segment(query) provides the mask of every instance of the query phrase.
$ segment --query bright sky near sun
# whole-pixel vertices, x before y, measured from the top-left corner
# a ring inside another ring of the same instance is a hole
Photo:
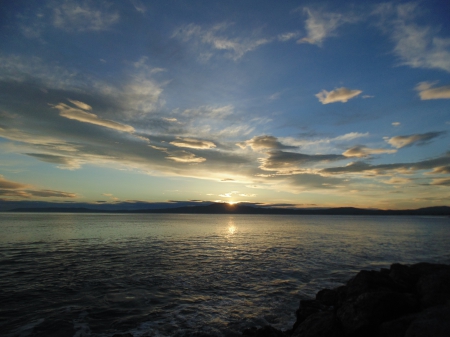
[[[28,1],[4,1],[0,14],[0,197],[4,205],[34,202],[117,204],[210,201],[242,202],[305,207],[329,207],[344,206],[390,208],[415,208],[449,204],[450,196],[450,3],[446,1],[395,2],[327,1],[288,1],[56,0]]]

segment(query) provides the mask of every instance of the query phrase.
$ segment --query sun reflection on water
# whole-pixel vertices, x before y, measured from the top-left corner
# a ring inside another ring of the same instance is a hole
[[[234,218],[230,218],[228,222],[228,228],[227,226],[228,231],[227,233],[230,237],[230,235],[234,235],[236,233],[237,229],[236,224],[235,226]]]

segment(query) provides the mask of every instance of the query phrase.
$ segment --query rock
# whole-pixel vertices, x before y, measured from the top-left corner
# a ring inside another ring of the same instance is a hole
[[[450,336],[450,305],[443,305],[430,308],[418,314],[415,320],[411,322],[404,336],[407,337],[427,337],[431,336],[436,337],[446,337]]]
[[[417,316],[417,314],[410,315],[406,315],[394,320],[385,322],[380,325],[379,333],[379,337],[395,337],[404,336],[411,323]]]
[[[333,313],[334,312],[319,312],[308,317],[305,321],[301,323],[293,333],[291,337],[343,337],[344,335],[340,324]]]
[[[135,337],[130,333],[126,333],[124,334],[115,334],[111,337]]]
[[[247,329],[243,334],[247,336],[266,337],[361,337],[423,337],[427,336],[440,337],[450,337],[450,266],[441,264],[420,263],[409,266],[398,264],[392,264],[390,268],[379,271],[361,271],[344,285],[333,289],[323,289],[317,293],[315,299],[309,300],[301,300],[299,308],[296,312],[297,319],[292,329],[285,332],[270,327]]]
[[[299,308],[296,312],[296,321],[293,326],[292,331],[295,331],[300,324],[306,319],[310,316],[314,314],[328,309],[328,306],[322,304],[320,301],[316,300],[302,300],[301,299]]]
[[[450,268],[440,268],[425,274],[419,278],[416,288],[418,293],[420,297],[421,304],[423,308],[427,308],[433,306],[444,304],[450,299]]]
[[[338,300],[338,291],[334,290],[327,289],[323,289],[316,294],[316,301],[320,302],[322,305],[329,306],[334,306],[337,304]]]
[[[245,329],[242,335],[246,336],[259,337],[286,337],[285,333],[273,327],[268,325],[258,329],[255,327],[249,329]]]
[[[399,317],[402,315],[413,313],[419,309],[419,303],[415,296],[411,294],[388,292],[371,292],[362,294],[355,300],[344,303],[337,311],[337,316],[342,324],[346,334],[363,333],[371,333],[382,323]]]

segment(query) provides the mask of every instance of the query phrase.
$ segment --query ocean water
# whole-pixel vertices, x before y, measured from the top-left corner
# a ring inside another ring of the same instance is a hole
[[[339,286],[361,269],[378,269],[396,262],[404,263],[429,262],[450,263],[450,218],[442,217],[290,216],[245,215],[91,214],[24,214],[0,213],[0,336],[112,336],[119,333],[130,333],[134,336],[238,336],[245,328],[269,324],[282,329],[289,329],[295,321],[295,314],[300,299],[314,296],[319,289]]]

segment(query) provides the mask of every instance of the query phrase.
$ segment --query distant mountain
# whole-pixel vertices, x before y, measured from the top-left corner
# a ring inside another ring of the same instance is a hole
[[[221,203],[214,203],[204,206],[190,206],[173,208],[155,209],[127,210],[97,210],[85,208],[72,208],[68,207],[60,208],[56,207],[48,208],[18,208],[10,211],[13,212],[45,212],[52,213],[56,212],[65,213],[142,213],[148,214],[155,213],[186,214],[264,214],[297,215],[409,215],[450,216],[450,207],[445,206],[431,207],[407,210],[392,210],[364,209],[348,207],[317,209],[284,208],[266,207],[257,207],[245,205]]]

